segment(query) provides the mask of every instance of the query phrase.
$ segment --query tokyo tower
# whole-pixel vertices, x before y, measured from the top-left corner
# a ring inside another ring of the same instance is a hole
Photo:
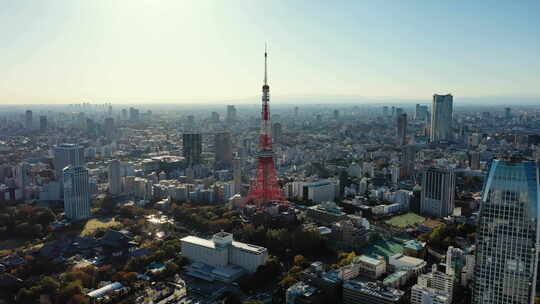
[[[252,181],[246,202],[255,204],[260,209],[264,208],[270,201],[285,201],[278,181],[273,158],[272,139],[270,133],[270,112],[269,108],[270,92],[270,88],[267,81],[267,52],[265,46],[264,61],[265,59],[264,76],[264,83],[262,87],[262,113],[260,140],[258,156],[258,165],[255,180]]]

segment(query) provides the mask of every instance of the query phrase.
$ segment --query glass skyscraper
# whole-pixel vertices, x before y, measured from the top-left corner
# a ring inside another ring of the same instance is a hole
[[[476,260],[472,304],[531,304],[535,293],[535,288],[539,238],[538,219],[539,186],[537,162],[514,159],[499,159],[492,162],[485,185],[480,207],[480,212],[476,245]]]
[[[431,118],[431,129],[430,138],[431,142],[448,141],[452,140],[453,99],[453,97],[451,94],[443,95],[439,95],[435,94],[433,97],[432,109]]]

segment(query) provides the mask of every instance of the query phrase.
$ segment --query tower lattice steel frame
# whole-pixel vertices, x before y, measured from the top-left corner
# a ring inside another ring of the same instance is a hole
[[[270,134],[270,111],[269,107],[270,95],[270,88],[268,84],[267,71],[267,53],[266,46],[264,56],[265,60],[264,75],[264,83],[262,89],[262,112],[261,129],[256,178],[252,181],[246,202],[255,204],[257,207],[262,208],[272,201],[280,201],[284,204],[285,200],[278,182],[274,162],[272,144],[272,138]]]

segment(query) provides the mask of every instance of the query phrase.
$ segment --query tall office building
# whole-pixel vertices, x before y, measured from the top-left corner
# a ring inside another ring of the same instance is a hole
[[[295,107],[294,110],[294,116],[297,117],[298,117],[299,111],[299,107]]]
[[[539,241],[540,237],[538,228],[539,210],[539,195],[538,162],[515,159],[498,159],[492,161],[480,203],[479,219],[477,231],[475,265],[472,304],[529,304],[534,302],[537,275]]]
[[[425,170],[423,174],[421,205],[421,213],[429,216],[444,217],[451,215],[453,213],[454,205],[455,179],[455,175],[453,169],[437,168],[432,167]]]
[[[93,119],[87,118],[86,121],[86,132],[87,132],[89,136],[93,136],[93,137],[97,135],[97,131],[96,124]]]
[[[418,121],[424,121],[428,119],[428,107],[429,106],[425,105],[416,104],[415,113],[414,119]]]
[[[33,127],[33,114],[31,110],[27,110],[25,113],[25,129],[27,130],[31,130]]]
[[[272,133],[271,131],[272,137],[275,143],[281,143],[282,137],[282,126],[281,124],[276,122],[272,126]]]
[[[109,117],[105,119],[105,136],[110,140],[114,140],[115,136],[115,132],[114,119],[111,117]]]
[[[16,186],[20,189],[22,199],[28,199],[27,194],[26,188],[28,185],[30,174],[30,166],[28,163],[24,162],[22,163],[16,167],[15,174],[15,182]]]
[[[183,155],[186,159],[189,166],[190,166],[202,163],[201,162],[202,144],[201,133],[183,133]]]
[[[476,151],[471,151],[469,154],[470,161],[469,165],[470,169],[475,170],[479,170],[480,168],[480,152]]]
[[[110,193],[114,195],[118,195],[121,194],[121,182],[120,165],[120,161],[115,159],[110,164],[108,170],[109,190],[109,194]]]
[[[512,108],[506,107],[505,110],[505,117],[506,119],[510,119],[512,118],[511,109]]]
[[[227,112],[226,121],[227,123],[231,123],[236,121],[236,117],[237,113],[236,109],[234,105],[228,105],[227,108]]]
[[[232,166],[232,145],[231,134],[228,132],[221,132],[215,134],[214,138],[215,156],[215,162],[218,167],[225,166],[223,167],[228,167]]]
[[[39,119],[40,125],[40,131],[42,132],[46,132],[47,130],[47,117],[45,116],[40,116],[40,121]]]
[[[131,107],[129,109],[129,120],[132,122],[138,122],[139,120],[139,110],[135,108]]]
[[[406,139],[407,133],[407,114],[401,114],[397,116],[397,141],[398,145],[402,146],[406,144],[407,143]]]
[[[90,207],[91,195],[89,178],[87,169],[80,166],[75,167],[70,165],[63,170],[64,198],[64,210],[66,217],[72,220],[79,220],[87,218],[91,216]]]
[[[383,106],[383,108],[382,112],[383,116],[388,116],[388,108],[389,110],[388,106]]]
[[[211,120],[213,123],[217,123],[221,120],[220,119],[219,113],[215,112],[212,112],[211,115]]]
[[[234,194],[239,193],[241,192],[242,184],[242,172],[241,163],[240,159],[236,158],[233,161],[233,174],[234,190]]]
[[[452,128],[453,106],[453,97],[451,94],[443,95],[439,95],[435,94],[433,97],[432,109],[431,118],[431,125],[430,138],[431,142],[448,141],[452,140]]]
[[[63,169],[68,166],[85,166],[84,153],[84,148],[80,146],[73,144],[61,144],[53,149],[54,158],[53,162],[57,178],[61,180]]]

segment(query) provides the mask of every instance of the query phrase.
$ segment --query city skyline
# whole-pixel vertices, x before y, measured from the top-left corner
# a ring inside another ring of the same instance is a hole
[[[0,14],[5,47],[0,51],[1,65],[0,104],[59,104],[84,102],[141,103],[213,103],[223,104],[238,100],[257,104],[258,94],[257,86],[262,79],[259,55],[267,40],[273,60],[270,72],[275,94],[272,101],[284,103],[299,99],[318,99],[330,102],[352,99],[376,102],[392,99],[403,100],[428,100],[435,93],[456,95],[456,104],[466,99],[480,99],[524,100],[534,104],[540,95],[538,88],[540,60],[534,55],[540,52],[539,26],[532,14],[539,7],[536,2],[505,3],[489,8],[483,3],[383,3],[265,2],[259,1],[226,3],[217,1],[177,2],[170,1],[116,2],[97,1],[93,2],[60,1],[53,3],[40,3],[17,1],[5,5]]]

